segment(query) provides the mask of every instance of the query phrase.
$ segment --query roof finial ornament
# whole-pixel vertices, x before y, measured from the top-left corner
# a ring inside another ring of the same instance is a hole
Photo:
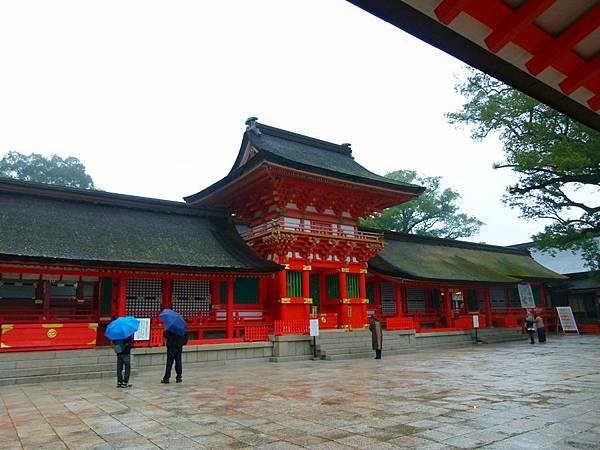
[[[340,146],[347,150],[350,155],[352,153],[351,144],[352,143],[342,143]]]
[[[256,117],[249,117],[245,122],[246,127],[247,125],[246,131],[252,131],[258,135],[262,134],[261,133],[257,126],[257,122],[258,118]]]

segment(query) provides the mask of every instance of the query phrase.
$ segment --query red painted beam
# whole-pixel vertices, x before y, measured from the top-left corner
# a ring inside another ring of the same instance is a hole
[[[600,56],[596,56],[593,60],[586,62],[580,66],[569,76],[559,84],[560,87],[565,94],[569,95],[584,84],[596,77],[600,76]]]
[[[588,99],[588,104],[592,110],[596,111],[600,109],[600,94],[597,94],[589,100]]]
[[[528,27],[544,11],[556,1],[554,0],[529,0],[524,3],[516,10],[514,11],[499,24],[485,40],[488,47],[492,52],[496,53],[500,50]]]
[[[443,0],[435,9],[434,11],[437,17],[440,22],[446,25],[450,24],[458,15],[472,0]]]
[[[581,17],[560,34],[558,37],[550,42],[545,46],[532,58],[525,64],[531,74],[536,75],[552,64],[553,61],[563,52],[570,49],[578,43],[584,38],[600,26],[600,6],[596,6],[590,11]]]

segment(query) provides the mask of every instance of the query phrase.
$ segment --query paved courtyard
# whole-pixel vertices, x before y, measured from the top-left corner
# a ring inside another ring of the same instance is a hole
[[[600,449],[600,336],[570,336],[558,338],[552,336],[546,344],[532,346],[525,342],[428,351],[404,356],[391,356],[379,361],[369,359],[337,362],[311,361],[278,364],[260,363],[184,367],[184,384],[160,385],[161,373],[155,370],[139,374],[132,379],[133,387],[127,390],[116,389],[113,380],[93,380],[0,387],[0,448],[92,448],[96,449],[127,448],[135,449],[158,448],[190,449],[195,448],[304,448],[317,449],[466,448],[515,449],[519,448]]]

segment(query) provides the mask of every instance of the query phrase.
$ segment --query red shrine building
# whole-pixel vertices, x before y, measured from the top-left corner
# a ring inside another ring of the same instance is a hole
[[[171,308],[185,316],[194,344],[269,340],[271,335],[306,334],[310,318],[318,318],[321,329],[359,329],[366,326],[371,313],[381,318],[388,330],[405,329],[428,332],[471,329],[473,315],[479,315],[481,327],[518,327],[523,316],[516,285],[527,281],[532,287],[537,306],[551,323],[550,300],[545,293],[545,283],[565,279],[534,261],[526,250],[415,236],[359,228],[359,219],[416,198],[425,188],[375,175],[355,161],[349,144],[338,145],[258,123],[249,118],[238,155],[228,175],[205,189],[178,202],[8,180],[0,180],[0,351],[83,348],[105,345],[104,328],[114,317],[128,315],[150,319],[150,339],[136,343],[140,346],[162,346],[162,328],[157,316],[163,308]]]

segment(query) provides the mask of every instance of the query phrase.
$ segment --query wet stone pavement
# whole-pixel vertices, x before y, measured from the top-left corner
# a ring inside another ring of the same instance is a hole
[[[0,387],[0,448],[150,449],[237,448],[287,449],[292,448],[328,449],[459,448],[513,449],[526,448],[563,449],[600,449],[600,336],[550,337],[546,344],[534,346],[524,342],[433,350],[402,356],[391,356],[378,361],[370,359],[331,362],[309,361],[290,363],[240,363],[221,365],[184,367],[184,384],[160,385],[161,372],[155,370],[141,373],[132,379],[133,387],[127,390],[116,389],[112,380],[93,380]]]

